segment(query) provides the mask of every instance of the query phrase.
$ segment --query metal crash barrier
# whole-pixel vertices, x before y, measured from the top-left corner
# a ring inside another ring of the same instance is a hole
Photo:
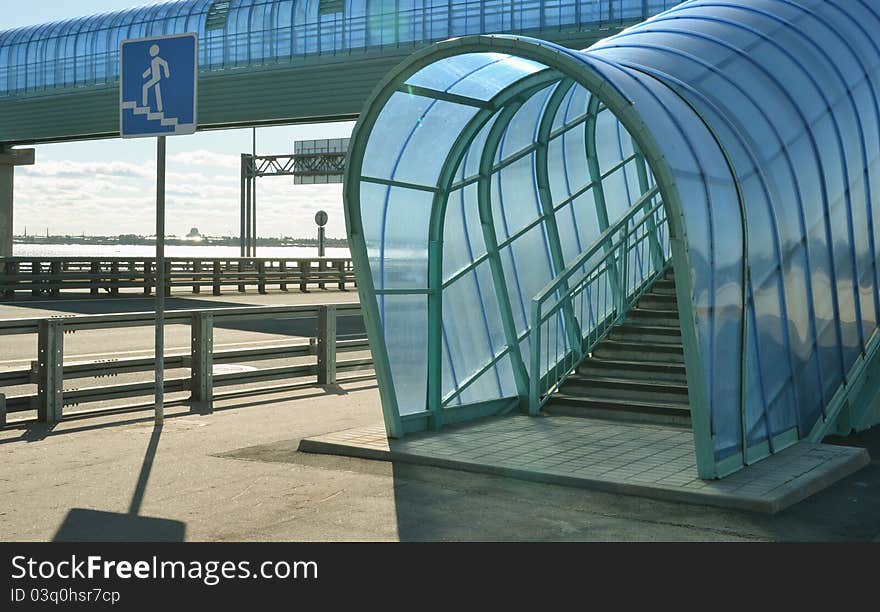
[[[317,385],[336,384],[338,375],[373,370],[372,357],[339,359],[338,354],[370,351],[365,334],[337,335],[337,320],[341,317],[361,316],[359,303],[309,306],[270,306],[219,308],[207,310],[173,310],[166,313],[167,324],[189,324],[191,331],[191,344],[189,353],[166,354],[163,361],[166,369],[190,368],[190,376],[165,379],[165,393],[189,391],[193,409],[204,413],[213,410],[214,388],[270,381],[312,377]],[[53,423],[60,421],[66,407],[81,403],[151,395],[154,387],[152,380],[77,388],[65,386],[70,382],[90,378],[106,378],[125,373],[152,372],[156,366],[153,356],[116,358],[70,362],[64,360],[64,336],[78,331],[149,326],[155,323],[153,311],[121,314],[56,316],[47,318],[12,319],[0,321],[0,335],[37,334],[37,357],[28,368],[0,371],[0,390],[23,385],[37,385],[37,392],[15,395],[0,391],[0,427],[8,414],[37,410],[38,421]],[[316,321],[315,336],[304,342],[286,343],[263,347],[214,350],[214,327],[229,323],[272,319],[312,319]],[[298,358],[315,357],[306,363],[215,373],[214,365]]]

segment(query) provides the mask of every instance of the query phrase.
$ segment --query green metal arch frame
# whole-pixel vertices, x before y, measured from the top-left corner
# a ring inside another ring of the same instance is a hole
[[[402,437],[405,432],[398,409],[371,275],[360,213],[360,178],[368,137],[385,104],[394,92],[402,89],[407,79],[423,68],[444,58],[465,53],[494,52],[505,53],[541,63],[584,87],[613,113],[630,135],[652,170],[665,207],[669,225],[674,269],[678,272],[676,286],[691,408],[691,414],[698,471],[702,479],[719,476],[742,465],[742,457],[737,457],[737,467],[718,467],[713,452],[708,401],[693,308],[693,296],[685,218],[674,175],[651,131],[628,99],[588,64],[553,46],[534,39],[503,36],[470,36],[442,42],[418,52],[391,71],[372,93],[352,134],[352,144],[347,161],[343,193],[345,215],[367,332],[371,343],[383,407],[386,429],[390,437]],[[429,277],[429,298],[435,286]],[[429,260],[437,254],[429,245]],[[443,187],[438,184],[436,193]]]

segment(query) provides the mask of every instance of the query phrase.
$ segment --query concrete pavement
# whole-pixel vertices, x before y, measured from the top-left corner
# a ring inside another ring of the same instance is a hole
[[[154,432],[149,412],[65,421],[50,430],[35,424],[0,431],[0,540],[31,540],[74,539],[101,529],[105,538],[171,537],[197,540],[870,540],[878,537],[880,502],[880,432],[873,431],[845,441],[871,448],[875,458],[871,465],[827,490],[773,517],[623,496],[442,469],[297,453],[300,438],[375,423],[381,419],[377,392],[371,380],[325,389],[307,386],[281,393],[221,400],[214,415],[189,415],[184,407],[171,409],[164,429]],[[150,524],[170,527],[150,532]]]

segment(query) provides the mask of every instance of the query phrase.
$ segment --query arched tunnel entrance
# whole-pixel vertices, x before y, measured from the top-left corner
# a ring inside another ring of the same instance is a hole
[[[673,262],[674,224],[647,150],[657,147],[632,135],[645,132],[619,95],[608,95],[601,77],[558,57],[558,49],[502,37],[478,37],[471,52],[454,45],[435,47],[427,67],[416,60],[401,74],[393,75],[355,131],[346,190],[348,223],[354,252],[360,236],[370,275],[359,282],[375,297],[364,307],[369,328],[385,354],[376,358],[391,437],[505,411],[609,417],[690,425],[691,419]],[[548,52],[554,61],[541,61]]]
[[[723,476],[799,442],[870,427],[880,421],[880,401],[873,381],[880,363],[877,245],[880,233],[874,210],[880,141],[880,50],[862,23],[880,23],[880,15],[862,0],[849,4],[771,0],[758,6],[707,2],[689,2],[579,52],[521,36],[477,36],[449,40],[417,53],[389,74],[372,95],[353,133],[344,190],[347,227],[382,395],[386,429],[390,437],[508,411],[577,411],[690,421],[698,470],[702,478]]]

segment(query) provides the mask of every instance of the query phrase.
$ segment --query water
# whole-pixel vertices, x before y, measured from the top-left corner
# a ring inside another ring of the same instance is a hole
[[[13,256],[26,257],[155,257],[155,245],[97,245],[75,244],[13,244]],[[205,246],[189,245],[165,245],[165,257],[193,257],[206,258],[239,257],[240,250],[238,246],[225,246],[209,245]],[[257,256],[262,257],[295,258],[317,258],[317,247],[301,247],[295,246],[273,247],[257,247]],[[328,247],[325,255],[330,258],[349,258],[350,254],[348,248]]]

